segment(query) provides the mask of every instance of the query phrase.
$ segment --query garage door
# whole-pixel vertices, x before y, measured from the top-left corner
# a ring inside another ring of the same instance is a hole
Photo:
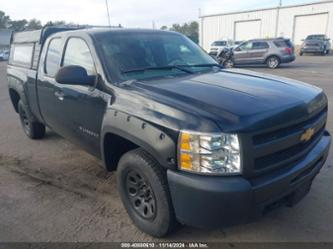
[[[323,13],[325,14],[320,14],[301,16],[296,16],[295,19],[294,35],[293,38],[295,44],[298,45],[302,44],[302,39],[305,39],[307,35],[314,34],[326,34],[327,30],[328,20],[328,13]]]
[[[261,20],[254,20],[250,21],[243,21],[235,22],[235,29],[234,38],[236,41],[240,41],[258,38],[261,38]]]

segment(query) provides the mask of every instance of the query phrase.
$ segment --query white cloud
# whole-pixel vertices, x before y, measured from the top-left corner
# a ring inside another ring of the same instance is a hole
[[[111,19],[111,24],[116,25],[121,24],[126,27],[151,27],[153,20],[158,28],[163,25],[170,25],[174,23],[181,23],[198,19],[199,11],[200,7],[203,14],[207,14],[249,9],[273,6],[277,4],[278,0],[266,0],[258,2],[257,0],[160,0],[108,0]],[[108,24],[105,4],[105,0],[29,0],[25,1],[19,0],[2,0],[0,9],[10,15],[12,19],[29,19],[36,18],[45,23],[50,20],[62,20],[81,24],[104,25]],[[293,4],[301,2],[307,2],[313,0],[283,0],[287,4]]]

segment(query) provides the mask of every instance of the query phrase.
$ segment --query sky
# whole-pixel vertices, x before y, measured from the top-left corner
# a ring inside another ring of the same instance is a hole
[[[200,8],[202,15],[220,13],[243,10],[278,6],[279,0],[184,0],[107,0],[109,7],[111,24],[115,26],[119,24],[125,27],[133,27],[152,28],[154,22],[156,29],[164,25],[170,26],[174,23],[182,23],[198,19]],[[29,20],[33,18],[41,20],[43,25],[50,20],[52,21],[61,20],[78,24],[103,25],[108,25],[108,21],[106,7],[106,0],[0,0],[0,10],[5,11],[13,20],[20,19],[25,19]],[[313,2],[317,0],[282,0],[283,5],[290,5],[302,3]]]

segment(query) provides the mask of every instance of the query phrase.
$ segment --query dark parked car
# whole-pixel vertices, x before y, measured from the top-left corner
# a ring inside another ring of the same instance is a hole
[[[273,69],[278,67],[282,63],[289,63],[295,61],[294,47],[289,39],[279,38],[273,39],[262,39],[250,40],[243,43],[233,49],[234,55],[234,65],[255,64],[266,64],[268,67]]]
[[[304,41],[301,48],[300,53],[301,57],[304,53],[319,53],[323,55],[329,54],[331,49],[331,45],[330,40],[326,35],[318,34],[320,35],[309,35]]]
[[[9,93],[14,109],[19,115],[23,129],[27,136],[33,139],[43,139],[47,127],[80,146],[103,161],[107,171],[117,171],[117,185],[123,204],[132,220],[141,230],[154,236],[164,236],[174,228],[177,222],[201,228],[212,228],[249,222],[280,205],[294,205],[307,194],[314,179],[325,163],[329,150],[331,138],[325,127],[327,118],[327,98],[322,90],[313,86],[282,78],[244,71],[230,71],[222,69],[211,57],[189,39],[177,33],[157,30],[127,29],[97,29],[69,30],[65,28],[49,27],[42,30],[15,34],[12,41],[8,72]]]

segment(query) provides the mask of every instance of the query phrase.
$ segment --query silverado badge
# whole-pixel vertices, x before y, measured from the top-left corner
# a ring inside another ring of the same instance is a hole
[[[302,142],[308,142],[313,136],[315,132],[316,131],[312,128],[307,129],[302,135],[300,139],[301,141]]]

